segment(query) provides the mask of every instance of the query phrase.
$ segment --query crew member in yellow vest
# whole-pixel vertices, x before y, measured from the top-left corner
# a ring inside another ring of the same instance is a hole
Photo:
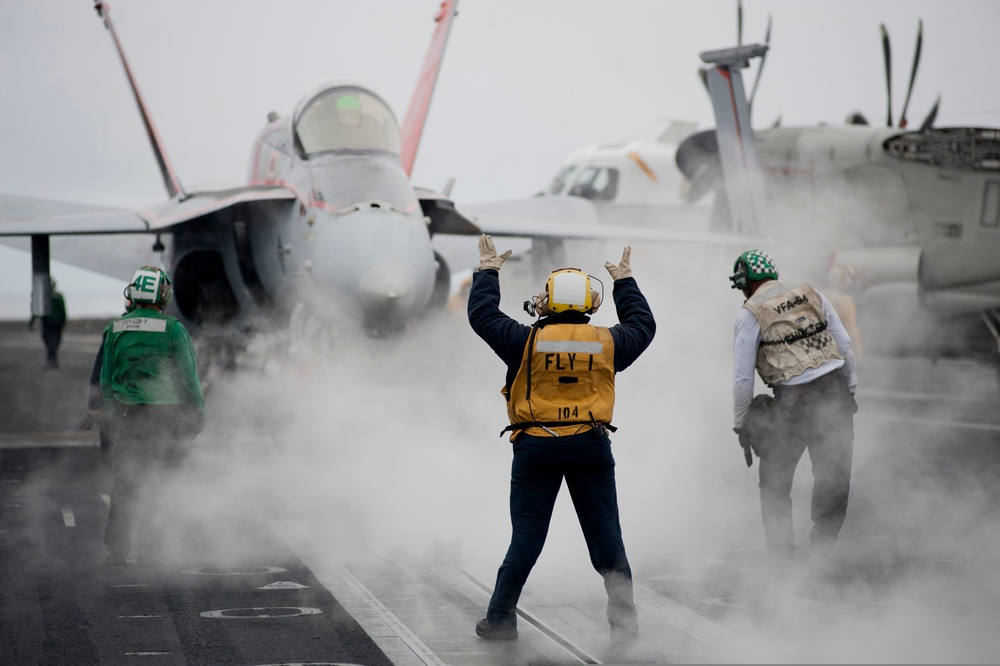
[[[615,375],[630,366],[653,340],[656,325],[646,299],[631,276],[630,247],[625,247],[620,264],[604,264],[614,281],[613,298],[620,323],[607,329],[589,324],[590,316],[600,306],[602,294],[591,286],[597,279],[577,269],[561,269],[550,274],[543,292],[523,304],[528,314],[541,317],[532,327],[519,323],[500,310],[499,269],[512,251],[497,256],[492,238],[484,234],[479,240],[480,266],[473,278],[468,307],[469,323],[508,367],[503,389],[510,425],[504,429],[513,444],[510,501],[512,540],[499,572],[486,616],[476,624],[477,635],[490,639],[512,639],[517,637],[516,605],[525,582],[543,547],[556,498],[565,477],[594,567],[603,577],[608,596],[607,615],[613,640],[636,637],[638,628],[631,573],[623,542],[619,518],[613,456],[608,431],[615,432],[612,421],[615,398]]]
[[[854,295],[858,290],[858,284],[859,280],[852,266],[836,265],[829,270],[827,278],[827,285],[822,292],[837,313],[850,337],[854,359],[859,366],[863,364],[863,349],[860,330],[857,320],[857,309]]]
[[[767,550],[784,559],[795,551],[791,493],[794,472],[805,450],[809,450],[814,480],[812,496],[810,544],[815,552],[828,553],[834,546],[847,514],[853,451],[853,414],[858,410],[854,396],[857,380],[850,337],[830,302],[808,284],[778,281],[779,275],[771,258],[761,250],[750,250],[740,255],[733,266],[732,287],[741,290],[746,299],[737,316],[734,332],[734,362],[733,385],[735,430],[745,451],[753,449],[760,459],[759,471],[761,506]],[[755,370],[774,394],[767,419],[750,419]],[[751,423],[769,423],[768,433],[752,432]]]

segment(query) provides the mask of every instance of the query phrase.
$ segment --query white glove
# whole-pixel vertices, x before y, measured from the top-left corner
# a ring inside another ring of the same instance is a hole
[[[491,269],[499,271],[501,266],[511,255],[513,251],[509,250],[498,256],[491,236],[486,234],[482,234],[479,239],[480,264],[479,270]]]
[[[605,262],[605,266],[611,276],[614,280],[631,277],[632,275],[630,263],[631,247],[625,246],[620,263],[616,266],[609,262]]]

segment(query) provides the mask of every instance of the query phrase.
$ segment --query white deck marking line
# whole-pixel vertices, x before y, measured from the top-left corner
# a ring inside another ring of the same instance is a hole
[[[960,394],[907,390],[887,388],[877,388],[859,387],[857,393],[859,397],[866,397],[886,399],[909,400],[930,400],[938,402],[971,403],[981,401],[980,399]]]
[[[105,505],[106,507],[110,507],[110,497],[106,494],[101,494],[100,496],[102,501]]]
[[[739,637],[723,627],[642,584],[634,583],[634,592],[636,606],[667,622],[681,631],[731,658],[734,663],[748,663],[744,651],[735,646],[739,641]]]
[[[67,507],[62,509],[63,520],[66,527],[76,527],[75,517],[73,513],[72,509]]]
[[[341,605],[355,620],[376,644],[396,666],[447,666],[419,638],[362,583],[342,566],[329,560],[317,552],[303,540],[294,538],[290,531],[275,522],[268,522],[270,526],[313,573],[322,585],[330,591]],[[386,636],[386,628],[394,635]]]
[[[979,430],[1000,432],[1000,424],[994,424],[974,422],[965,422],[940,419],[922,418],[884,415],[876,414],[864,414],[865,418],[890,422],[901,422],[918,425],[936,427],[946,427],[971,430]]]
[[[580,663],[593,664],[600,664],[604,663],[589,654],[584,648],[580,647],[533,614],[524,610],[519,603],[516,610],[517,614],[551,641],[560,649]],[[488,597],[492,595],[492,589],[469,572],[455,565],[450,571],[437,568],[435,572],[450,584],[455,589],[461,589],[465,583],[469,583]],[[366,543],[367,548],[384,560],[391,559],[374,546]],[[412,575],[408,568],[396,561],[396,565],[402,568]]]
[[[400,638],[419,660],[423,664],[430,666],[446,666],[415,633],[414,633],[366,587],[348,571],[339,564],[326,562],[326,566],[349,586],[357,596],[394,634]],[[341,599],[342,592],[337,598]]]
[[[529,604],[534,607],[550,610],[545,607],[553,604],[537,603],[527,595],[523,594],[515,610],[516,614],[552,641],[573,658],[582,664],[603,664],[604,662],[596,657],[551,626],[551,623],[545,621],[536,614],[525,608]],[[494,590],[469,572],[459,567],[455,570],[488,596],[492,596]],[[563,605],[568,605],[559,600]]]
[[[45,438],[74,437],[93,437],[95,433],[91,430],[62,430],[58,431],[22,431],[6,432],[0,433],[0,440],[16,439],[36,437]]]
[[[6,432],[0,433],[0,449],[51,448],[96,448],[100,445],[95,431],[85,430],[67,430],[65,431],[32,431]]]

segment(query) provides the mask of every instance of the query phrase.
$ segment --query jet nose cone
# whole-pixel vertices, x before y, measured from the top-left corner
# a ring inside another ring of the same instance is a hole
[[[411,273],[401,265],[390,262],[382,262],[372,267],[362,276],[359,287],[359,294],[363,310],[370,316],[382,319],[393,320],[407,317],[412,311],[416,298],[416,288],[415,281]]]

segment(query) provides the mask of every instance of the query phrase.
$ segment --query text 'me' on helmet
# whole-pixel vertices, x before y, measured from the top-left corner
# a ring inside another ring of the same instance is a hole
[[[125,297],[138,306],[145,304],[164,307],[169,303],[173,296],[173,292],[169,276],[162,270],[156,267],[148,266],[143,266],[133,273],[130,284],[125,288]]]
[[[772,259],[764,251],[754,249],[746,251],[740,255],[734,263],[733,274],[729,278],[732,283],[732,288],[744,290],[749,282],[767,279],[778,279],[779,274]]]

